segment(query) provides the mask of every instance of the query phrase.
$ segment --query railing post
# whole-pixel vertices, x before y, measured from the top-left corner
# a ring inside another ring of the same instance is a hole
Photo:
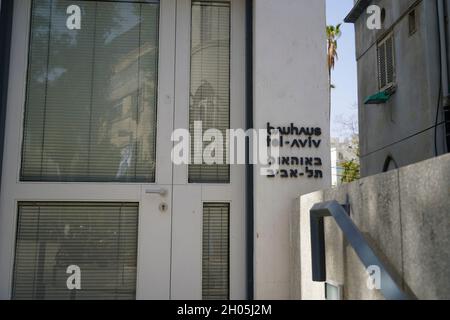
[[[311,232],[311,242],[312,264],[312,273],[313,281],[322,282],[326,281],[325,243],[324,226],[324,218],[311,214],[310,218]]]
[[[352,247],[365,267],[366,268],[374,266],[378,267],[380,271],[381,288],[379,289],[386,299],[393,300],[407,300],[411,299],[396,282],[384,264],[372,248],[349,216],[345,209],[336,201],[331,201],[314,205],[310,212],[311,243],[312,265],[312,277],[314,282],[326,282],[326,276],[325,236],[324,227],[324,217],[332,216],[343,233],[347,241]]]

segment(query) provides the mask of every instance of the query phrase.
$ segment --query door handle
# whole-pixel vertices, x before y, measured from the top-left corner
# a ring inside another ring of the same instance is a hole
[[[160,188],[162,189],[148,189],[144,192],[147,194],[159,194],[161,196],[165,196],[167,193],[167,191],[168,190]]]

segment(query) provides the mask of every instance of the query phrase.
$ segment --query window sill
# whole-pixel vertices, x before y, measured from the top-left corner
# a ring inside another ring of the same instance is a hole
[[[364,102],[365,105],[384,104],[389,101],[391,97],[395,94],[396,90],[396,85],[392,85],[377,93],[366,98]]]

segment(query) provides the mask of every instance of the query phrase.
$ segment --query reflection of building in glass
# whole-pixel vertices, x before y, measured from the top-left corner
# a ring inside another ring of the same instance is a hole
[[[85,2],[81,5],[83,14],[83,28],[79,30],[67,30],[65,22],[66,16],[65,1],[35,1],[33,5],[32,30],[29,72],[22,169],[22,180],[51,181],[154,182],[155,161],[156,114],[159,6],[154,4],[99,2]]]
[[[230,126],[230,4],[225,2],[221,3],[216,2],[206,6],[202,2],[194,1],[192,7],[192,16],[193,20],[191,34],[191,81],[189,117],[191,136],[203,136],[204,132],[210,129],[220,130],[224,137]],[[227,152],[223,152],[223,165],[189,165],[189,182],[225,182],[229,181],[230,170],[225,158]],[[194,125],[195,121],[202,121],[202,132],[194,132]],[[194,143],[190,154],[194,154]],[[204,143],[203,148],[204,149],[210,143]]]
[[[99,137],[109,139],[110,144],[120,150],[120,161],[117,168],[116,178],[120,179],[130,174],[133,165],[137,165],[138,161],[147,163],[148,170],[154,172],[155,166],[156,97],[157,87],[155,70],[142,70],[140,61],[155,61],[158,53],[158,47],[153,44],[146,42],[119,58],[116,65],[112,69],[112,74],[110,82],[108,99],[113,106],[112,111],[106,114],[99,127]],[[126,37],[128,32],[132,34],[137,26],[120,37]],[[148,125],[142,125],[142,121],[146,121]],[[114,46],[114,39],[110,42]]]

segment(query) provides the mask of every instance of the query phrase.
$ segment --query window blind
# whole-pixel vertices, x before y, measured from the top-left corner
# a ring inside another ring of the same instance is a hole
[[[230,205],[227,203],[204,203],[203,210],[203,245],[202,268],[202,295],[204,300],[229,300],[229,225]]]
[[[391,85],[394,81],[394,70],[395,72],[394,65],[394,44],[393,40],[394,40],[393,36],[390,36],[385,43],[386,49],[386,71],[387,83]]]
[[[380,89],[384,88],[385,87],[387,83],[386,76],[386,54],[385,45],[383,44],[378,47],[378,58],[379,78],[379,85]]]
[[[207,129],[216,129],[221,132],[225,143],[226,131],[230,126],[230,3],[222,1],[192,1],[192,10],[191,51],[191,72],[190,109],[189,118],[191,138],[195,135],[202,137]],[[189,165],[189,183],[228,183],[230,179],[230,168],[226,161],[226,146],[222,144],[223,154],[223,163],[206,164],[203,159],[195,159],[194,143],[192,143],[191,155],[193,164]],[[195,122],[202,122],[202,130],[198,129],[195,133]],[[212,142],[203,142],[203,151],[208,145]]]
[[[384,89],[395,82],[395,70],[394,47],[394,39],[393,35],[389,35],[389,36],[382,40],[378,45],[378,63],[379,85],[380,89]]]
[[[13,285],[13,299],[37,299],[41,300],[54,299],[134,299],[136,288],[137,227],[138,217],[138,205],[123,203],[41,203],[19,203],[19,207]],[[77,265],[81,271],[81,290],[69,290],[66,283],[71,274],[65,273],[70,265]]]
[[[154,182],[155,176],[157,82],[158,60],[159,4],[135,1],[98,1],[34,0],[32,8],[29,60],[22,154],[21,180],[25,181],[126,182]],[[69,29],[67,22],[71,15],[66,10],[73,5],[80,7],[80,29]]]

